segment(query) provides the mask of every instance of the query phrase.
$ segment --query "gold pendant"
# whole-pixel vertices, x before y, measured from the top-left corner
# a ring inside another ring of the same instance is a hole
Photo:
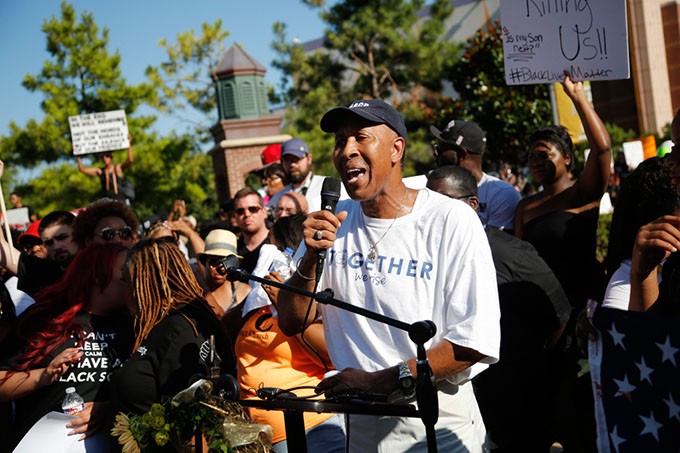
[[[371,249],[368,255],[368,259],[372,261],[375,261],[376,256],[376,252],[374,248],[371,248]]]

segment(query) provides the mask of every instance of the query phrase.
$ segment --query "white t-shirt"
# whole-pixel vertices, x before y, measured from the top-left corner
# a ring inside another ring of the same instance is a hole
[[[612,276],[607,286],[606,292],[601,306],[609,308],[614,308],[627,311],[629,307],[631,289],[630,276],[632,261],[631,259],[624,259]],[[658,273],[658,282],[661,283],[661,273]]]
[[[500,314],[495,271],[489,245],[481,223],[469,206],[424,188],[419,191],[412,213],[396,219],[378,219],[365,216],[359,203],[351,200],[340,202],[336,211],[348,211],[348,216],[339,229],[333,247],[329,249],[318,289],[333,288],[336,299],[409,323],[430,319],[437,325],[437,334],[425,347],[444,339],[461,346],[471,348],[487,356],[482,362],[449,378],[450,384],[440,386],[440,418],[438,428],[446,427],[456,435],[452,436],[451,450],[480,451],[484,440],[484,428],[468,379],[498,359],[500,340]],[[416,347],[405,332],[338,308],[318,304],[323,316],[326,342],[334,366],[340,370],[350,367],[373,371],[393,366],[416,355]],[[357,439],[373,439],[383,447],[424,439],[424,430],[419,420],[398,419],[401,431],[376,438],[375,433],[380,425],[380,418],[375,418],[371,424],[367,419],[352,423],[350,428]],[[373,261],[367,259],[371,246],[376,243],[377,259]],[[294,262],[305,253],[303,244],[297,251]],[[465,432],[473,419],[476,429]],[[367,452],[374,447],[365,446]]]
[[[318,290],[333,288],[336,298],[410,324],[417,321],[433,320],[438,330],[430,345],[444,338],[458,345],[471,348],[487,356],[485,363],[497,362],[500,342],[499,309],[495,271],[487,239],[480,222],[466,204],[425,189],[419,192],[412,212],[395,220],[365,217],[358,202],[348,200],[339,202],[337,211],[348,210],[348,216],[339,229],[333,247],[329,250]],[[415,346],[405,332],[334,307],[319,305],[323,315],[327,343],[334,365],[339,369],[351,367],[374,371],[393,366],[416,355]],[[377,259],[373,261],[367,259],[371,246],[376,242]],[[459,382],[471,377],[465,370],[452,381]],[[304,243],[298,250],[294,262],[305,253]]]
[[[626,258],[620,265],[611,278],[607,286],[606,292],[602,304],[603,307],[620,309],[621,310],[628,310],[630,298],[630,280],[631,260]]]

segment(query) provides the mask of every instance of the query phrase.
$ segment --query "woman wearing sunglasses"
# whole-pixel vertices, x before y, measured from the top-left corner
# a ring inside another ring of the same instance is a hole
[[[227,313],[243,301],[250,292],[251,288],[248,284],[240,282],[229,282],[226,278],[225,258],[232,257],[232,263],[238,267],[241,257],[237,253],[237,238],[231,231],[216,229],[210,232],[205,240],[205,248],[203,253],[198,254],[199,262],[203,265],[205,272],[205,279],[208,289],[205,296],[214,313],[222,320]]]
[[[109,416],[109,374],[129,356],[133,341],[132,320],[128,310],[131,298],[129,287],[122,279],[122,271],[127,249],[119,245],[92,245],[79,253],[74,259],[63,278],[37,295],[35,304],[24,313],[14,335],[3,346],[4,355],[0,364],[0,396],[0,401],[14,401],[16,424],[13,429],[17,441],[43,416],[51,411],[60,412],[66,388],[74,386],[85,402],[84,410],[76,414],[66,426],[70,435],[76,435],[82,440],[101,428]]]
[[[288,183],[285,173],[281,164],[277,163],[272,163],[269,167],[265,168],[263,176],[263,182],[265,189],[264,203],[266,205],[273,196],[284,188]]]
[[[135,214],[125,203],[110,199],[101,199],[92,203],[79,212],[73,225],[73,236],[81,248],[93,243],[104,244],[119,244],[126,248],[131,247],[138,239],[137,233],[139,222]]]

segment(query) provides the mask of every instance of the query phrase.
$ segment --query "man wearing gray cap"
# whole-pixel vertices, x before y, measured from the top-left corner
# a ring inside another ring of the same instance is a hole
[[[306,197],[309,207],[309,211],[312,212],[321,209],[321,199],[320,194],[325,176],[315,175],[312,170],[312,156],[305,141],[298,138],[292,138],[282,144],[281,153],[281,162],[285,173],[290,183],[277,193],[268,201],[267,206],[271,207],[275,207],[280,197],[285,193],[291,190],[300,193]],[[340,199],[347,198],[347,194],[343,192]]]
[[[462,202],[450,199],[428,189],[416,190],[407,188],[402,181],[401,166],[404,157],[407,131],[402,115],[390,105],[380,100],[358,100],[346,108],[331,109],[321,120],[321,130],[335,134],[334,164],[351,199],[339,201],[336,215],[328,210],[311,213],[303,225],[304,242],[295,255],[296,271],[287,282],[301,289],[331,288],[337,299],[410,323],[430,319],[437,327],[437,332],[426,348],[439,398],[439,418],[435,428],[439,452],[482,452],[485,442],[485,429],[470,382],[471,377],[498,360],[500,336],[498,298],[494,266],[484,231],[474,212]],[[384,394],[414,402],[413,383],[417,375],[415,346],[405,332],[334,307],[312,303],[308,298],[282,290],[278,306],[280,327],[288,336],[300,332],[305,326],[322,314],[326,341],[332,361],[339,373],[322,381],[316,389],[328,396],[355,392]],[[351,415],[347,427],[351,452],[378,451],[426,451],[425,426],[416,418]],[[320,250],[327,250],[322,275],[315,274]]]

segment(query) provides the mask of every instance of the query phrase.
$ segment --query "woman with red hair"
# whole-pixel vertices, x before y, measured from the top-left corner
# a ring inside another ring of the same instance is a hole
[[[127,249],[118,244],[95,244],[81,251],[72,262],[62,280],[38,294],[34,305],[21,317],[14,339],[4,344],[0,365],[0,402],[15,401],[17,442],[43,416],[51,411],[60,411],[66,388],[74,386],[85,402],[85,408],[66,426],[71,429],[69,435],[81,434],[81,439],[90,436],[107,416],[108,376],[129,354],[133,340],[131,319],[128,313],[129,285],[122,281],[122,271]]]

